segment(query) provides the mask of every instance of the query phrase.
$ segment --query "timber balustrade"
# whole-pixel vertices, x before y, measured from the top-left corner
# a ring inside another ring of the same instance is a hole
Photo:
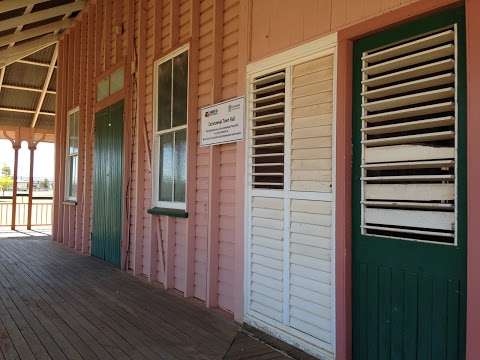
[[[52,212],[53,198],[50,196],[32,196],[31,221],[31,226],[48,226],[52,224]],[[28,194],[17,194],[15,226],[27,226],[29,222],[28,219],[28,201],[27,203]],[[12,225],[12,196],[0,196],[0,227]]]

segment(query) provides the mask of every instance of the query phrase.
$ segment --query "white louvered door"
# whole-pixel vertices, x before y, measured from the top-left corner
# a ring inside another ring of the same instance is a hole
[[[300,59],[254,73],[248,77],[248,143],[247,250],[246,321],[277,337],[326,359],[333,359],[335,339],[334,300],[334,275],[332,271],[333,247],[333,172],[334,152],[333,131],[334,48],[330,44],[328,49],[304,59]]]

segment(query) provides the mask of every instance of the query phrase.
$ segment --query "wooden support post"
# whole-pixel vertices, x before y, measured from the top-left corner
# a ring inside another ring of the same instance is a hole
[[[82,221],[83,228],[82,233],[82,254],[89,254],[90,244],[90,233],[91,229],[90,225],[91,205],[91,187],[89,183],[92,179],[92,141],[94,116],[92,112],[92,105],[94,102],[93,79],[95,74],[94,59],[94,35],[95,9],[93,5],[89,5],[87,24],[87,42],[86,81],[86,90],[84,118],[85,120],[85,139],[86,143],[85,150],[85,173],[83,194]]]
[[[134,68],[135,74],[133,78],[136,83],[134,87],[136,91],[137,102],[136,107],[136,140],[135,144],[136,148],[136,158],[135,163],[136,167],[135,171],[136,177],[135,186],[136,184],[135,205],[136,212],[135,221],[135,227],[133,249],[133,275],[141,274],[143,269],[142,258],[142,246],[145,242],[146,233],[144,227],[144,215],[143,211],[144,205],[145,160],[144,158],[147,145],[144,135],[145,100],[145,92],[146,74],[145,63],[146,49],[144,45],[146,37],[146,26],[147,18],[146,9],[144,9],[144,1],[138,1],[139,23],[138,54],[138,64],[136,63]],[[131,30],[129,33],[129,41],[132,47],[129,52],[133,52],[134,38],[133,20],[132,19]],[[130,15],[133,19],[133,8]],[[133,53],[131,60],[133,62]]]
[[[235,320],[239,322],[243,322],[244,306],[244,245],[245,239],[244,234],[245,186],[245,175],[246,171],[245,164],[245,141],[239,141],[236,145],[236,161],[235,186],[238,190],[235,194],[235,235],[234,258],[234,306],[233,311]],[[237,94],[241,95],[245,93],[246,74],[246,67],[250,59],[250,48],[248,32],[241,29],[249,29],[251,16],[251,1],[240,1],[240,23],[238,71],[237,90]]]
[[[56,134],[55,141],[55,171],[54,216],[54,223],[53,232],[55,241],[59,242],[63,242],[63,207],[64,189],[63,172],[64,164],[63,149],[64,151],[62,132],[63,132],[64,86],[64,73],[63,68],[65,65],[65,40],[60,40],[59,46],[57,90],[56,112],[55,127]]]
[[[92,180],[85,177],[86,167],[85,149],[89,143],[86,134],[86,123],[89,115],[86,111],[86,99],[88,96],[86,89],[86,80],[88,76],[86,72],[87,52],[87,29],[89,13],[85,13],[79,28],[79,50],[78,48],[79,59],[78,72],[77,70],[79,89],[76,102],[80,109],[79,118],[79,138],[78,161],[77,201],[77,208],[75,221],[76,225],[75,242],[75,249],[79,251],[83,251],[83,240],[84,236],[82,223],[84,222],[83,214],[84,202],[84,188],[88,185],[87,181]]]
[[[11,229],[15,231],[16,221],[16,213],[17,195],[18,179],[17,181],[18,175],[18,152],[21,147],[21,143],[20,141],[16,139],[15,141],[12,141],[12,145],[14,150],[14,162],[13,177],[12,200],[12,214],[11,221],[12,219]]]
[[[209,172],[209,187],[207,249],[208,253],[207,268],[207,290],[206,303],[207,307],[218,307],[218,301],[219,261],[219,213],[220,201],[219,197],[220,189],[220,145],[212,145],[210,148],[209,161],[210,165]],[[219,102],[222,97],[222,78],[223,28],[224,0],[214,0],[213,38],[213,75],[212,104]]]
[[[196,167],[197,145],[198,101],[198,72],[199,50],[200,4],[200,0],[192,0],[191,15],[191,44],[189,52],[189,93],[187,139],[188,164],[187,179],[187,208],[188,214],[186,234],[185,257],[185,286],[184,297],[192,297],[194,293],[195,263],[195,244],[196,236],[195,232],[196,200]]]
[[[29,230],[31,230],[32,222],[32,216],[33,194],[33,186],[34,186],[33,182],[34,160],[34,152],[36,149],[36,143],[33,142],[29,144],[28,148],[30,151],[30,166],[29,170],[28,201],[28,207],[27,228]]]

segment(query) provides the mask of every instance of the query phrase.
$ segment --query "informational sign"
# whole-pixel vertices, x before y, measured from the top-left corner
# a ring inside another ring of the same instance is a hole
[[[245,101],[244,97],[239,97],[219,103],[201,109],[201,134],[200,145],[203,146],[214,145],[228,143],[238,141],[244,139],[245,125],[244,127],[245,105]]]

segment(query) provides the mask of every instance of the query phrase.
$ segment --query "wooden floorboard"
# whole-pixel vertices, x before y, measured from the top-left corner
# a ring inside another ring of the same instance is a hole
[[[232,360],[256,359],[261,360],[280,360],[288,357],[241,330],[239,325],[218,312],[206,309],[203,303],[189,299],[185,299],[139,280],[128,274],[119,271],[108,264],[92,257],[80,256],[45,237],[18,238],[0,238],[0,360],[22,359],[85,360],[93,359],[110,360],[134,359],[197,360],[219,359]]]

